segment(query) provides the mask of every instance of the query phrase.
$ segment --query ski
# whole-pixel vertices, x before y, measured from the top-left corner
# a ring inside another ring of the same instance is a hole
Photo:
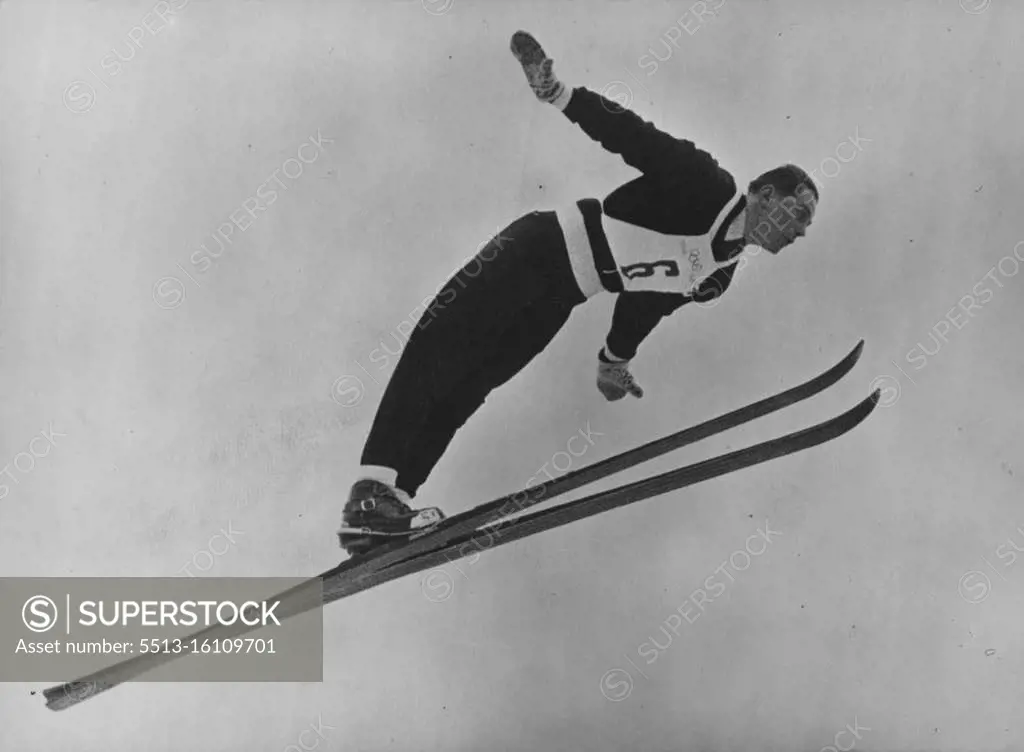
[[[452,562],[478,552],[493,548],[611,510],[638,502],[826,443],[847,433],[866,419],[876,407],[881,391],[877,390],[852,408],[837,416],[814,426],[751,446],[553,507],[506,521],[500,521],[475,531],[442,547],[405,560],[360,579],[338,577],[325,583],[323,600],[326,604],[401,577]],[[484,538],[488,539],[487,545],[477,545]]]
[[[835,384],[855,366],[864,347],[862,339],[838,364],[806,382],[720,416],[524,490],[491,501],[447,519],[419,538],[385,544],[368,556],[351,559],[277,596],[281,602],[280,619],[308,610],[305,604],[289,612],[287,598],[319,579],[323,587],[323,605],[383,583],[452,560],[451,555],[503,523],[503,518],[674,450],[741,425],[807,399]],[[505,522],[502,544],[602,512],[814,446],[847,432],[869,415],[877,400],[877,391],[850,411],[817,426],[705,461]],[[49,709],[58,710],[70,707],[173,660],[175,656],[154,653],[140,655],[107,667],[81,679],[43,690]],[[237,628],[213,626],[188,637],[233,637]]]

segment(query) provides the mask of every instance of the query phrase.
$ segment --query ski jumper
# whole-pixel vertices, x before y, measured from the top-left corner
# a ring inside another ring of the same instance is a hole
[[[603,200],[584,198],[565,208],[527,213],[502,230],[441,288],[411,333],[383,395],[363,451],[362,465],[390,469],[397,475],[386,480],[414,497],[459,429],[482,404],[490,392],[510,380],[550,343],[577,306],[602,291],[618,294],[604,352],[621,360],[630,359],[660,320],[688,302],[714,299],[728,288],[744,243],[741,226],[746,194],[712,156],[689,141],[671,136],[595,92],[581,87],[566,91],[560,105],[565,116],[608,151],[616,154],[643,174],[618,188]]]

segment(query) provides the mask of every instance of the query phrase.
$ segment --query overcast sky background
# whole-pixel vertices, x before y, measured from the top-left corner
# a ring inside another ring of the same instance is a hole
[[[820,750],[857,723],[856,750],[1004,750],[1024,747],[1020,626],[1024,608],[1024,566],[1008,546],[1024,549],[1020,326],[1024,295],[1020,176],[1019,34],[1024,8],[985,0],[840,3],[725,0],[700,20],[686,3],[564,0],[525,2],[187,2],[166,26],[145,2],[5,1],[0,9],[2,192],[0,199],[0,451],[8,491],[0,503],[0,574],[7,576],[184,576],[188,562],[201,577],[309,576],[340,561],[334,530],[384,383],[417,308],[476,248],[523,212],[604,194],[637,174],[532,95],[507,43],[517,28],[535,33],[566,84],[599,90],[711,153],[742,182],[788,160],[815,171],[823,197],[809,236],[776,257],[756,256],[717,307],[686,307],[651,334],[633,365],[646,397],[607,404],[594,387],[595,363],[615,299],[604,295],[578,310],[547,352],[491,399],[455,440],[417,501],[455,513],[525,485],[583,430],[593,438],[574,469],[789,387],[832,365],[864,337],[867,349],[854,372],[818,399],[631,471],[629,480],[798,429],[846,409],[880,386],[884,403],[866,423],[834,443],[505,546],[439,575],[445,593],[413,576],[326,608],[323,684],[128,684],[60,714],[45,710],[38,682],[0,685],[0,723],[5,749],[282,751],[322,720],[327,750]],[[276,173],[287,188],[208,268],[198,270],[189,257]],[[723,565],[766,526],[778,533],[743,572]],[[13,462],[42,431],[62,433],[45,458]],[[699,612],[687,600],[709,577],[725,588]],[[234,543],[211,562],[199,555],[229,525]],[[672,632],[661,628],[680,609],[700,617]]]

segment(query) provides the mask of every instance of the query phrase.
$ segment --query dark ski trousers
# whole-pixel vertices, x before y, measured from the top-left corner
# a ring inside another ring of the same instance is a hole
[[[562,232],[554,211],[527,213],[498,233],[439,290],[411,333],[386,388],[363,451],[362,464],[388,467],[397,471],[397,487],[414,496],[446,450],[458,429],[473,415],[493,389],[507,382],[543,351],[567,321],[573,308],[585,301],[572,272]]]

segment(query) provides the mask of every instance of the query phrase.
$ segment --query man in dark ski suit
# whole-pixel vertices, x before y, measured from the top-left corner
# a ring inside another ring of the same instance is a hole
[[[412,332],[384,394],[363,451],[361,467],[345,508],[339,542],[352,555],[362,554],[394,536],[407,536],[444,518],[439,508],[415,510],[408,505],[459,430],[492,390],[510,380],[550,343],[576,307],[601,291],[617,294],[610,331],[598,355],[597,386],[608,401],[643,394],[627,367],[639,346],[661,319],[687,303],[713,300],[728,288],[745,247],[753,245],[775,254],[804,234],[815,213],[819,191],[807,173],[796,165],[782,165],[741,186],[709,153],[661,131],[632,112],[583,87],[568,89],[553,74],[553,62],[531,35],[517,31],[510,45],[538,99],[557,107],[587,135],[643,174],[603,199],[586,198],[558,210],[529,212],[506,227],[440,289]]]

